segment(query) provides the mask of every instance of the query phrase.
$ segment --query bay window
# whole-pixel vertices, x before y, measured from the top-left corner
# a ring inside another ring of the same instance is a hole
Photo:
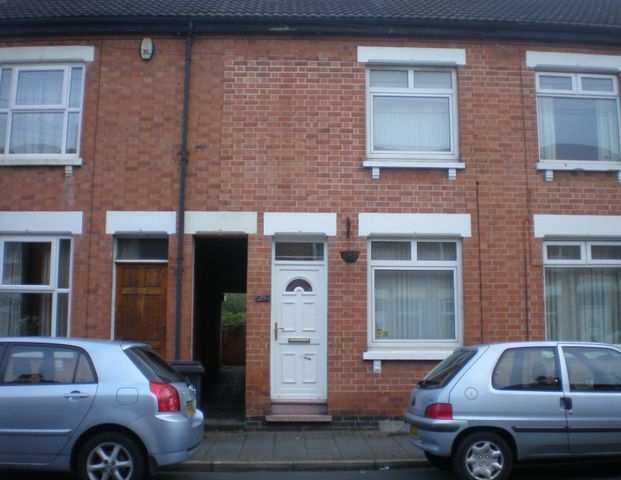
[[[621,344],[621,242],[574,242],[545,242],[544,247],[545,275],[545,302],[547,337],[551,340],[594,341]]]
[[[370,315],[372,319],[369,337],[371,347],[405,349],[415,347],[454,348],[459,342],[460,308],[460,272],[461,254],[460,245],[457,241],[399,240],[371,240],[370,245]]]
[[[0,336],[22,336],[26,335],[67,336],[69,329],[69,304],[71,276],[71,240],[67,238],[29,237],[0,237]]]

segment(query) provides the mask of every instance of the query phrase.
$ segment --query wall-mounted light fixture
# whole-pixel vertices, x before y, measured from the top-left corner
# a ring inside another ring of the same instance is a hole
[[[142,40],[140,47],[140,55],[143,60],[147,61],[151,59],[154,53],[154,41],[150,38],[147,37]]]

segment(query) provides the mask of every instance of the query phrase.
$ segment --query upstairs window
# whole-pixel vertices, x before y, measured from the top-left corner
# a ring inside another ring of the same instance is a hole
[[[84,67],[76,65],[13,66],[0,66],[0,158],[15,159],[40,159],[78,157],[84,80]]]
[[[456,92],[456,77],[454,69],[373,67],[367,70],[368,148],[370,157],[392,159],[457,159]]]
[[[617,77],[612,75],[579,74],[561,73],[542,73],[537,73],[537,93],[539,148],[541,160],[584,161],[593,161],[616,162],[620,160],[619,100]]]

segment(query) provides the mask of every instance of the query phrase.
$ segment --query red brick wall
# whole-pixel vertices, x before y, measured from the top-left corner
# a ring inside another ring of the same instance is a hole
[[[398,415],[403,412],[409,389],[434,362],[383,361],[381,374],[373,374],[371,362],[361,360],[367,344],[367,272],[366,241],[356,236],[359,212],[428,213],[466,213],[472,216],[472,237],[463,240],[464,339],[470,343],[544,337],[542,243],[533,237],[532,214],[621,214],[621,190],[615,176],[607,173],[555,173],[554,182],[546,182],[535,167],[538,159],[534,80],[534,72],[525,67],[526,49],[611,54],[619,51],[571,46],[548,47],[513,43],[334,38],[200,37],[193,42],[188,159],[187,210],[259,211],[258,235],[248,237],[247,416],[265,415],[270,403],[270,305],[252,299],[271,290],[271,239],[263,236],[263,211],[337,212],[339,233],[328,241],[328,370],[329,412],[335,415]],[[72,335],[107,337],[110,332],[113,272],[112,237],[105,234],[105,215],[108,210],[177,210],[185,42],[181,39],[155,38],[156,54],[148,63],[138,57],[139,38],[71,39],[59,43],[95,45],[96,60],[88,66],[81,151],[84,164],[67,177],[61,167],[2,167],[0,174],[0,210],[83,210],[84,232],[75,243]],[[442,170],[381,169],[381,179],[372,180],[370,171],[361,167],[365,154],[365,67],[356,61],[357,45],[466,48],[467,64],[458,70],[458,83],[460,155],[467,165],[452,182]],[[183,270],[182,357],[191,357],[193,241],[186,235]],[[176,236],[169,237],[168,332],[174,333]],[[343,264],[337,253],[346,247],[363,251],[357,264]],[[353,220],[352,239],[345,239],[345,217]],[[168,356],[174,355],[174,337],[169,335]],[[27,44],[41,45],[55,42],[31,40]]]

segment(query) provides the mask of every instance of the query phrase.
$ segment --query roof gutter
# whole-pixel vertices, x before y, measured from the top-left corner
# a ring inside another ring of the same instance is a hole
[[[178,217],[177,240],[176,283],[175,324],[175,359],[179,361],[181,354],[181,341],[182,299],[184,252],[185,222],[185,213],[186,207],[185,203],[186,189],[186,167],[188,159],[188,132],[189,112],[190,80],[192,53],[192,46],[193,24],[190,20],[187,25],[186,38],[183,102],[181,140],[181,151],[179,169],[179,194]]]
[[[193,24],[193,34],[281,35],[294,36],[338,35],[398,37],[453,38],[480,39],[497,39],[537,42],[570,43],[586,43],[608,45],[621,45],[621,27],[607,26],[584,26],[578,25],[518,22],[506,22],[428,19],[407,20],[383,18],[310,18],[246,17],[223,17],[219,18],[203,17],[86,17],[82,18],[50,18],[0,21],[0,37],[56,36],[61,35],[164,34],[185,35],[189,24]]]

